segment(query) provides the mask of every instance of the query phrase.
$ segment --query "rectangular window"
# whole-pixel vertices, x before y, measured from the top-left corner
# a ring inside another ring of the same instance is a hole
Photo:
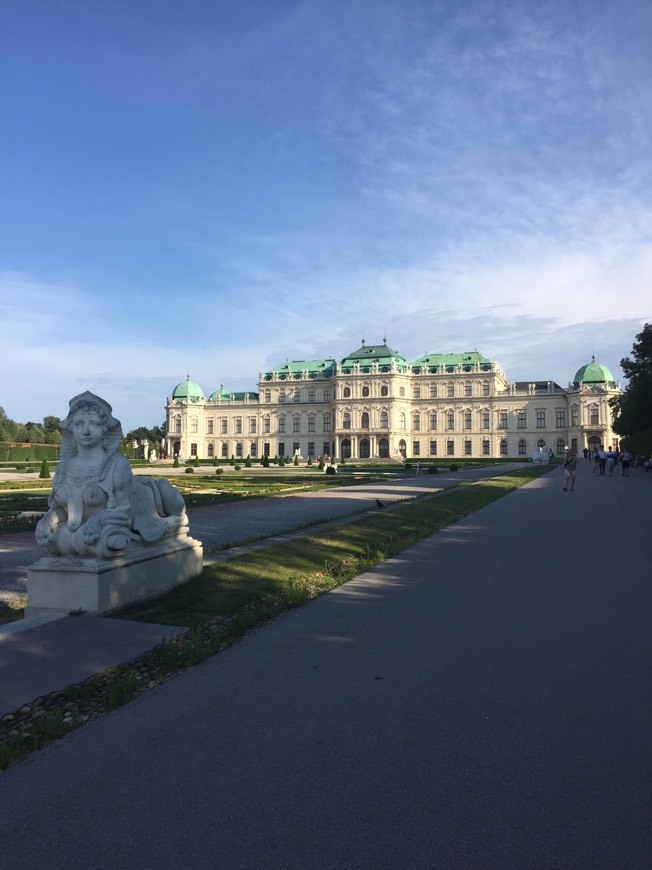
[[[472,443],[470,439],[466,439],[464,442],[464,454],[468,456],[472,455]]]
[[[221,434],[227,434],[228,430],[228,422],[227,418],[222,417],[224,418],[220,418],[220,430]]]
[[[413,456],[419,456],[420,454],[420,442],[416,440],[414,441],[413,442]]]
[[[413,430],[416,431],[420,431],[420,416],[419,414],[415,414],[413,418]]]
[[[599,414],[597,408],[590,408],[590,425],[599,425]]]
[[[296,454],[300,452],[300,446],[299,442],[293,442],[293,454]]]
[[[431,384],[430,387],[430,397],[433,398],[437,398],[438,392],[437,384]]]
[[[432,439],[429,443],[429,452],[431,456],[436,456],[437,454],[437,441]]]
[[[517,416],[517,429],[523,429],[527,428],[527,419],[525,411],[518,411]]]
[[[192,457],[197,457],[197,444],[195,443],[191,443],[191,450],[190,452]]]
[[[323,454],[326,456],[330,455],[330,442],[326,441],[324,442],[323,443]]]
[[[454,442],[452,439],[447,441],[446,448],[447,455],[452,456],[453,456],[455,452],[454,447]]]
[[[448,412],[447,415],[447,429],[449,430],[453,430],[454,428],[454,413],[452,412]]]
[[[482,444],[482,454],[486,456],[490,455],[490,443],[488,439],[483,439]]]
[[[507,411],[500,411],[499,416],[498,429],[507,429],[507,424],[508,416]]]
[[[430,415],[430,429],[434,431],[436,431],[437,427],[437,413],[433,411]]]
[[[242,432],[242,418],[240,417],[236,417],[235,420],[235,433],[237,434],[241,434]]]
[[[556,428],[565,428],[566,422],[566,418],[565,411],[561,410],[556,411]]]
[[[279,442],[278,445],[278,455],[281,456],[285,456],[285,447],[284,442]]]
[[[315,390],[309,390],[308,395],[308,401],[311,402],[315,402],[316,395]]]
[[[175,429],[176,433],[181,433],[181,419],[182,418],[178,417],[175,420]]]
[[[323,431],[330,431],[331,429],[331,415],[329,414],[325,414],[323,420]]]
[[[447,386],[447,396],[450,397],[454,397],[455,393],[454,388],[454,384],[450,383]]]
[[[207,421],[207,434],[210,435],[214,434],[214,422],[213,418],[209,418]]]
[[[324,390],[324,402],[329,402],[331,399],[331,394],[330,390]]]
[[[546,428],[545,412],[544,410],[536,410],[536,428]]]
[[[264,421],[264,431],[265,435],[270,433],[270,418],[269,416],[265,416]]]
[[[308,456],[313,457],[315,456],[315,443],[313,442],[308,442]]]
[[[472,428],[472,414],[470,410],[464,411],[464,429],[469,430]]]
[[[249,420],[249,433],[251,434],[255,434],[256,432],[256,418],[254,417],[250,417]]]
[[[190,429],[191,433],[197,433],[198,431],[198,423],[197,418],[192,418],[191,421],[191,425]]]
[[[279,417],[278,422],[278,432],[280,433],[284,433],[285,431],[285,417]]]
[[[483,410],[481,413],[481,429],[490,429],[490,414],[489,410]]]
[[[315,432],[315,417],[309,417],[308,420],[308,431],[311,432]]]
[[[300,401],[300,391],[298,390],[296,390],[293,398],[294,402],[296,403]]]
[[[279,403],[285,403],[286,401],[286,396],[285,391],[281,391],[279,394]]]
[[[293,420],[293,432],[296,432],[295,433],[300,431],[300,418],[298,417],[294,417]]]
[[[420,388],[419,386],[415,386],[413,390],[413,398],[415,399],[419,399],[420,397]]]
[[[485,396],[489,396],[490,394],[490,385],[487,383],[483,383],[482,386],[482,395]]]
[[[571,411],[571,425],[573,426],[577,426],[578,424],[578,411],[575,407]]]
[[[471,383],[465,383],[465,396],[468,397],[472,396],[472,387]]]

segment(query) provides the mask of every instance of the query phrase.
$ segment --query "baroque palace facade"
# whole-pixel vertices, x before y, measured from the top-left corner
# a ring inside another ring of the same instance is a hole
[[[476,352],[454,354],[427,354],[410,363],[386,345],[368,345],[363,341],[362,346],[339,362],[333,359],[290,361],[259,375],[258,392],[230,392],[221,388],[206,397],[201,387],[188,378],[175,387],[166,404],[166,455],[190,459],[239,459],[298,455],[304,459],[323,456],[341,459],[503,457],[519,459],[550,453],[562,457],[567,447],[617,446],[609,399],[621,391],[608,369],[594,360],[582,366],[566,389],[551,381],[509,382],[499,365]]]

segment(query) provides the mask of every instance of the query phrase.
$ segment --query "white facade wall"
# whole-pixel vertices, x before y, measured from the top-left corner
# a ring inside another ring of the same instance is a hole
[[[608,399],[620,391],[603,386],[562,389],[549,382],[521,385],[510,384],[498,366],[492,363],[490,371],[460,371],[435,374],[399,370],[362,372],[356,364],[348,375],[338,365],[332,377],[316,378],[307,371],[292,379],[274,379],[269,373],[260,375],[258,397],[250,393],[246,399],[194,400],[168,399],[166,449],[169,456],[229,459],[261,458],[266,450],[273,457],[282,454],[291,458],[297,449],[304,460],[310,455],[315,459],[325,453],[336,457],[357,458],[384,456],[399,458],[530,457],[539,446],[561,456],[566,446],[617,445]]]

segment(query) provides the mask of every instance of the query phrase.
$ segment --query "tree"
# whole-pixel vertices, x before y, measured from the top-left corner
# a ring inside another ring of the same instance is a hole
[[[622,394],[611,400],[611,405],[614,410],[614,431],[628,438],[641,438],[643,434],[652,430],[652,324],[648,323],[636,337],[632,351],[632,358],[626,357],[621,360],[621,366],[629,384]]]
[[[55,432],[59,430],[60,418],[55,416],[47,416],[43,418],[42,428],[46,432]]]

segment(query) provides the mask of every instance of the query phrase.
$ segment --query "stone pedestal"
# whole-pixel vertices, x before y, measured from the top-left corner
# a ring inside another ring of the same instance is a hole
[[[75,557],[45,557],[29,568],[27,581],[28,601],[25,616],[46,613],[66,613],[77,610],[97,615],[115,610],[142,599],[156,596],[200,574],[203,567],[203,548],[199,541],[187,537],[164,545],[145,547],[142,551],[110,559],[102,559]]]

